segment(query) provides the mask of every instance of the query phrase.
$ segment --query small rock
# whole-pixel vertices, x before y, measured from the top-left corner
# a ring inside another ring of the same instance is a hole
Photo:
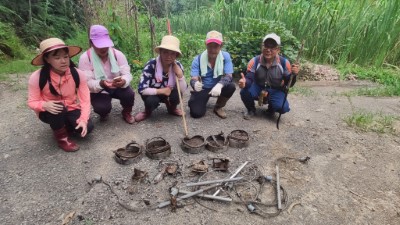
[[[143,199],[143,201],[145,204],[146,205],[150,205],[150,201],[147,199]]]
[[[10,155],[8,154],[4,154],[4,159],[6,159],[10,157]]]
[[[237,211],[241,212],[245,211],[241,208],[237,208]]]
[[[84,216],[79,214],[78,216],[77,214],[77,217],[79,221],[83,221],[84,220]]]
[[[94,176],[94,177],[92,181],[95,182],[101,182],[102,180],[102,176],[101,175],[98,175]]]
[[[189,208],[187,206],[185,209],[186,212],[190,212]]]

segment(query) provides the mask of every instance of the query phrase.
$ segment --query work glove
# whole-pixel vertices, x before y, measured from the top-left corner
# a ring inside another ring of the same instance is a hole
[[[209,94],[214,97],[216,97],[220,96],[222,87],[223,87],[223,84],[219,83],[217,83],[212,89]]]
[[[194,85],[194,90],[197,92],[201,91],[203,89],[203,85],[200,81],[196,81]]]

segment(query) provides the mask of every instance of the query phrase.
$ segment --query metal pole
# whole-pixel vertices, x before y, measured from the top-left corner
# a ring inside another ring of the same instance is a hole
[[[201,189],[199,190],[194,192],[188,193],[190,194],[185,194],[185,195],[176,199],[178,201],[183,200],[183,199],[191,197],[199,194],[203,192],[205,190]],[[167,202],[160,203],[158,206],[158,208],[162,208],[171,204],[171,202],[169,201],[165,201]]]
[[[241,165],[234,173],[235,174],[232,174],[229,178],[231,179],[235,177],[248,163],[248,161],[247,161]],[[221,188],[219,188],[213,195],[213,196],[217,196],[221,190]]]
[[[194,192],[189,193],[191,194],[186,194],[176,199],[177,202],[190,197],[195,196],[202,193],[203,192],[210,189],[220,186],[220,184],[217,184],[213,185],[209,187],[202,189],[200,189]],[[171,204],[171,201],[167,201],[160,203],[158,206],[158,208],[162,208]]]
[[[243,179],[243,177],[239,177],[235,178],[225,179],[213,180],[200,182],[194,183],[187,183],[186,185],[187,187],[196,186],[211,184],[218,183],[229,182],[233,181],[237,181]]]
[[[279,169],[279,167],[277,163],[276,166],[276,177],[277,193],[278,209],[280,210],[282,209],[281,202],[280,184]]]
[[[228,202],[230,202],[233,200],[230,198],[222,197],[218,196],[214,196],[205,194],[198,194],[197,196],[199,197],[203,197],[204,198],[216,200]],[[180,193],[185,194],[189,194],[193,192],[183,190],[179,190]]]

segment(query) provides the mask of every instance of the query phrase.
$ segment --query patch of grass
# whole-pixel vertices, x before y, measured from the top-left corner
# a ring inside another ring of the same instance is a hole
[[[400,96],[400,70],[391,68],[371,68],[363,67],[352,64],[345,65],[341,65],[337,67],[340,72],[342,77],[345,77],[349,75],[356,75],[357,79],[364,80],[369,80],[380,84],[384,87],[372,88],[365,88],[359,89],[354,92],[350,93],[350,95],[378,96]]]
[[[356,128],[362,131],[366,132],[370,131],[380,133],[394,133],[395,131],[394,127],[393,126],[394,121],[399,119],[398,117],[390,115],[385,115],[382,113],[377,113],[365,112],[359,111],[361,112],[356,112],[351,115],[344,118],[344,120],[347,124],[348,126]]]
[[[0,65],[0,80],[3,81],[8,80],[8,78],[7,74],[14,74],[29,73],[34,71],[38,69],[39,67],[32,66],[31,64],[31,60],[25,59],[21,60],[18,60],[2,62]]]
[[[358,95],[367,96],[372,96],[376,97],[381,96],[392,96],[399,90],[396,90],[396,87],[390,86],[386,86],[388,87],[374,88],[364,88],[358,89],[354,92]]]
[[[294,87],[289,90],[290,92],[291,93],[307,97],[314,95],[314,91],[312,89],[305,87],[294,86]]]
[[[91,225],[95,223],[90,219],[85,219],[84,222],[85,225]]]

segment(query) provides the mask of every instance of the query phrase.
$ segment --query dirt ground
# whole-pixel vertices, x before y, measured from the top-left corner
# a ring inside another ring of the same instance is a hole
[[[0,203],[0,224],[68,224],[278,224],[306,224],[310,225],[331,224],[400,224],[400,126],[397,122],[397,134],[379,134],[371,132],[361,132],[347,126],[342,118],[359,110],[399,116],[400,98],[348,97],[340,94],[354,89],[372,85],[368,82],[327,80],[298,82],[297,86],[308,90],[309,95],[292,94],[288,97],[292,111],[282,116],[279,130],[275,129],[277,116],[269,117],[263,113],[264,108],[258,108],[257,117],[251,120],[242,119],[243,108],[238,89],[225,108],[229,117],[223,121],[211,112],[216,99],[210,99],[206,116],[200,119],[186,118],[189,136],[198,135],[206,137],[223,131],[226,135],[236,129],[245,130],[250,136],[249,146],[241,149],[233,148],[218,154],[208,151],[197,154],[187,154],[180,149],[184,131],[181,118],[168,115],[164,105],[158,108],[149,120],[133,125],[125,124],[120,115],[121,108],[117,101],[113,102],[113,109],[109,121],[101,123],[96,115],[91,114],[96,128],[86,139],[74,138],[82,148],[76,153],[66,153],[57,147],[49,127],[38,120],[33,112],[26,105],[27,94],[26,87],[28,75],[10,75],[13,81],[0,84]],[[246,180],[225,191],[221,192],[221,196],[231,196],[234,201],[228,204],[215,201],[190,199],[183,201],[173,213],[170,207],[157,209],[158,204],[169,199],[169,188],[175,185],[182,190],[192,190],[184,185],[189,182],[227,177],[246,161],[250,162],[240,174]],[[113,150],[123,147],[133,139],[144,146],[146,140],[155,137],[162,137],[171,145],[172,155],[163,161],[152,160],[144,156],[131,165],[121,165],[115,162]],[[276,205],[274,189],[267,182],[260,193],[258,183],[248,181],[256,177],[256,171],[275,178],[275,160],[281,157],[301,158],[307,156],[311,158],[306,165],[292,159],[279,163],[281,185],[288,196],[282,212],[276,216],[266,216],[276,211],[276,206],[257,205],[256,213],[250,213],[235,192],[239,193],[242,199],[254,199],[255,193],[262,202]],[[211,167],[211,162],[208,157],[227,157],[231,160],[229,172],[211,171],[201,177],[192,173],[189,166],[194,162],[204,159]],[[181,172],[174,176],[167,176],[155,185],[153,181],[165,161],[179,162]],[[142,183],[131,180],[134,168],[147,171],[148,179]],[[144,109],[142,100],[136,95],[134,114]],[[186,113],[188,93],[184,97]],[[69,221],[68,216],[73,214]]]

